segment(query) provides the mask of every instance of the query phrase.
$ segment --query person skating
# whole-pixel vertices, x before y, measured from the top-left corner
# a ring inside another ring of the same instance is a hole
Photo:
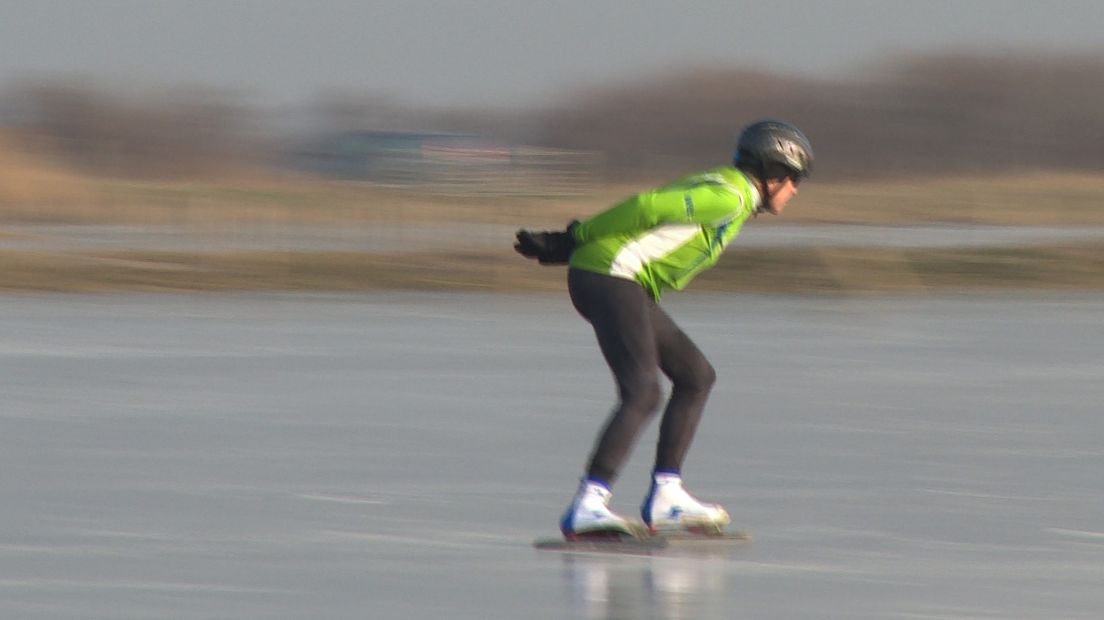
[[[700,528],[718,530],[729,523],[729,515],[721,506],[697,500],[684,489],[680,474],[716,374],[700,350],[657,303],[665,290],[682,290],[696,275],[715,264],[747,219],[763,211],[780,215],[797,192],[797,185],[811,173],[814,156],[809,139],[793,125],[775,119],[751,123],[739,135],[732,164],[689,175],[656,189],[637,194],[588,219],[572,222],[564,231],[517,231],[515,250],[546,265],[568,264],[568,288],[575,310],[592,325],[602,353],[613,374],[621,400],[599,434],[578,490],[560,521],[561,532],[569,539],[584,535],[617,532],[636,534],[633,522],[610,510],[611,489],[638,435],[662,404],[661,371],[673,384],[662,416],[651,484],[641,508],[642,520],[653,531]]]

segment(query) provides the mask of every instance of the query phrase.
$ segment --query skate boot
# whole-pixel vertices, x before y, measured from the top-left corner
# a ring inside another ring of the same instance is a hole
[[[566,540],[575,540],[581,537],[592,538],[602,538],[607,537],[615,539],[627,536],[637,536],[641,534],[639,524],[635,524],[611,511],[608,505],[612,495],[608,487],[600,482],[583,479],[575,497],[563,516],[560,523],[561,530]]]
[[[653,533],[676,530],[689,531],[706,534],[720,534],[730,522],[730,517],[722,506],[704,503],[692,497],[683,487],[679,474],[658,472],[654,475],[652,487],[641,508],[643,521]]]

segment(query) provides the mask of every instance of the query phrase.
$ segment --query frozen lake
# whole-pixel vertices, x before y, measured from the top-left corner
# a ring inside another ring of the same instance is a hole
[[[684,474],[692,492],[727,506],[737,526],[755,536],[752,544],[712,554],[572,555],[531,549],[534,537],[553,535],[599,425],[613,403],[613,389],[590,332],[563,296],[382,294],[350,296],[0,296],[0,617],[17,619],[490,618],[907,618],[1101,618],[1104,599],[1104,296],[869,299],[672,295],[665,305],[714,362],[720,378]],[[645,491],[654,426],[615,488],[614,507],[631,514]]]

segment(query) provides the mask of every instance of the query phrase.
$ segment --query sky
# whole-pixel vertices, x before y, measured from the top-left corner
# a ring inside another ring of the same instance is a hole
[[[438,0],[0,0],[0,88],[23,81],[78,78],[121,91],[197,85],[234,92],[261,104],[292,105],[333,93],[372,95],[420,106],[504,107],[537,106],[594,86],[699,67],[748,67],[794,75],[831,77],[855,72],[888,55],[941,50],[1085,52],[1104,51],[1104,3],[1097,0],[681,0]]]

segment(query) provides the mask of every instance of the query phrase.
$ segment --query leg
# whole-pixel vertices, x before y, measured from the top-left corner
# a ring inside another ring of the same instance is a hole
[[[612,485],[643,427],[658,409],[662,395],[658,374],[660,354],[652,323],[654,302],[636,282],[574,269],[569,271],[568,283],[573,302],[580,314],[592,324],[604,357],[614,376],[621,402],[608,419],[597,441],[589,461],[587,475]]]
[[[716,377],[715,370],[695,344],[689,338],[659,306],[653,306],[651,324],[655,330],[660,367],[672,382],[672,392],[663,415],[659,435],[655,466],[657,470],[680,471],[700,421],[704,407]]]
[[[661,368],[673,383],[672,392],[664,413],[660,428],[652,486],[641,508],[642,519],[650,527],[657,530],[682,530],[687,529],[718,533],[730,522],[729,514],[719,505],[700,502],[684,490],[681,477],[682,464],[694,436],[715,377],[715,372],[702,353],[683,331],[657,306],[653,312],[652,322],[656,333]]]

